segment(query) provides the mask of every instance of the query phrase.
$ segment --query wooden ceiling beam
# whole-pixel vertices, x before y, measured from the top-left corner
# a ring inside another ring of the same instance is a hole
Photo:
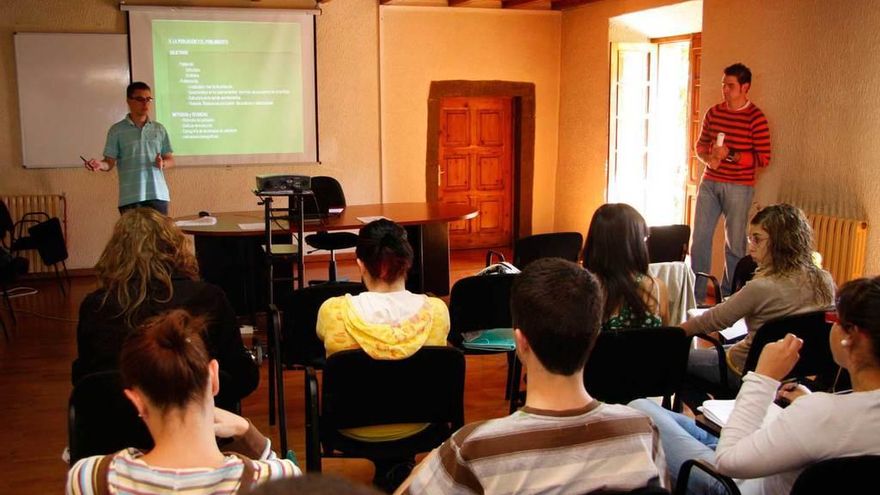
[[[519,9],[551,10],[551,0],[502,0],[502,8]]]
[[[555,10],[563,10],[576,7],[590,3],[596,2],[601,0],[552,0],[552,8]]]

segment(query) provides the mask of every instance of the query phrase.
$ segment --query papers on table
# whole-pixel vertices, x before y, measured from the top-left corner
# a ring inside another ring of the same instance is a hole
[[[382,219],[391,220],[386,217],[380,215],[378,216],[370,216],[356,217],[358,221],[359,221],[364,224],[367,224],[373,221]]]
[[[697,408],[704,416],[708,420],[722,427],[726,426],[734,409],[735,399],[730,400],[707,400],[703,402],[703,405]],[[783,409],[775,403],[771,403],[766,413],[762,424],[765,426],[774,420]]]
[[[746,335],[748,330],[744,319],[740,319],[728,328],[720,331],[721,336],[728,342],[736,340]],[[695,308],[687,311],[688,318],[693,318],[700,315],[711,308]]]
[[[188,220],[181,220],[175,221],[175,225],[180,227],[195,226],[209,226],[217,224],[217,218],[210,216],[204,216],[196,219]]]
[[[491,351],[514,351],[516,347],[512,328],[497,328],[471,332],[462,333],[463,341],[462,345],[468,349]]]
[[[239,223],[238,225],[239,229],[244,230],[265,230],[265,222],[255,222],[253,223]]]

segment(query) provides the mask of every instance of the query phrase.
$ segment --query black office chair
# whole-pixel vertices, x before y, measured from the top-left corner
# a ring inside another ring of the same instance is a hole
[[[731,287],[732,293],[739,291],[749,281],[753,278],[757,268],[757,264],[750,255],[746,255],[738,261],[735,267]],[[698,272],[694,275],[698,278],[707,278],[708,282],[712,284],[716,299],[715,305],[723,301],[722,294],[719,281],[715,276],[704,272]]]
[[[269,377],[269,397],[270,425],[274,425],[276,410],[279,416],[286,417],[286,407],[284,401],[279,400],[276,407],[275,389],[283,388],[283,369],[292,369],[308,367],[323,369],[325,361],[325,349],[322,341],[317,337],[316,328],[318,311],[323,303],[330,298],[348,294],[357,295],[367,290],[363,283],[343,282],[330,282],[281,293],[276,297],[276,304],[270,308],[271,323],[270,331],[280,327],[279,340],[282,352],[275,352],[274,339],[270,338],[268,379]],[[284,438],[283,444],[286,445],[286,431],[279,432]],[[275,365],[276,356],[280,356],[280,366]],[[282,370],[276,377],[276,369]]]
[[[109,370],[90,374],[83,377],[75,384],[68,403],[68,436],[70,460],[71,465],[83,457],[113,453],[128,447],[133,447],[143,450],[150,450],[154,444],[152,437],[132,404],[124,395],[119,370]],[[238,401],[224,403],[217,400],[217,406],[240,414],[240,405]],[[231,379],[226,372],[220,372],[220,387]]]
[[[467,354],[491,354],[506,352],[508,360],[508,371],[505,392],[505,399],[511,399],[510,409],[512,413],[515,409],[521,375],[521,364],[517,358],[515,351],[490,351],[467,349],[464,345],[464,333],[500,328],[512,328],[512,319],[510,309],[510,298],[512,285],[516,274],[492,274],[466,277],[457,281],[451,289],[449,303],[450,323],[449,342]]]
[[[342,186],[335,178],[323,176],[311,177],[311,188],[314,194],[314,201],[305,201],[304,212],[307,218],[311,216],[324,216],[329,215],[331,209],[346,208],[346,202]],[[332,282],[337,280],[337,268],[335,256],[335,250],[354,248],[357,244],[358,235],[347,232],[332,232],[320,231],[305,237],[305,243],[314,248],[310,253],[319,250],[330,250],[330,259],[328,271],[328,280]]]
[[[865,455],[859,456],[837,458],[821,461],[808,467],[799,475],[790,491],[790,495],[814,495],[834,493],[865,493],[871,491],[870,486],[876,486],[877,480],[877,474],[880,469],[880,455]]]
[[[688,246],[691,232],[689,225],[676,224],[675,225],[653,226],[649,228],[649,236],[647,242],[650,263],[684,261],[688,251]]]
[[[695,459],[691,459],[684,462],[680,468],[675,484],[674,495],[688,495],[687,487],[690,477],[691,471],[695,469],[705,472],[706,474],[715,479],[718,488],[722,489],[728,495],[742,495],[734,480],[717,472],[713,465],[701,460]]]
[[[370,459],[373,463],[410,457],[435,448],[464,424],[463,401],[465,370],[465,359],[460,351],[452,347],[426,346],[409,358],[401,360],[374,360],[362,350],[342,351],[327,357],[321,389],[314,368],[306,368],[306,446],[307,468],[308,472],[320,472],[322,467],[321,457],[353,457]],[[380,442],[362,442],[341,434],[338,430],[343,429],[396,423],[429,423],[429,427],[415,435],[394,441]]]
[[[604,402],[625,404],[637,398],[662,396],[664,408],[681,411],[681,402],[677,395],[674,405],[671,397],[678,393],[686,371],[690,339],[681,328],[664,327],[636,329],[606,330],[600,333],[584,369],[584,384],[590,395]]]
[[[799,352],[800,357],[796,365],[786,378],[796,377],[805,381],[812,390],[830,390],[836,379],[839,368],[833,359],[829,343],[830,323],[826,323],[824,310],[775,319],[766,323],[756,331],[743,368],[744,374],[755,369],[759,356],[765,345],[783,338],[788,333],[793,333],[804,341]],[[698,337],[711,343],[718,354],[721,380],[720,386],[692,376],[686,378],[685,385],[688,390],[686,403],[693,408],[700,405],[705,398],[705,394],[710,394],[716,399],[734,399],[739,391],[728,383],[726,358],[724,348],[719,341],[707,335],[698,335]],[[816,379],[807,380],[808,376]]]
[[[513,265],[522,270],[529,264],[538,259],[552,257],[559,257],[576,263],[583,244],[583,236],[578,232],[561,232],[557,233],[538,234],[525,237],[515,241],[513,252]],[[490,265],[496,256],[501,261],[505,261],[503,254],[497,251],[489,250],[486,257],[486,266]]]
[[[4,202],[0,200],[0,244],[6,246],[13,255],[23,251],[36,250],[44,264],[53,267],[62,292],[67,293],[58,268],[58,263],[62,264],[65,277],[69,285],[69,277],[65,262],[68,257],[65,239],[60,220],[56,217],[50,217],[46,212],[29,212],[24,214],[21,219],[14,223],[7,207]],[[11,235],[7,244],[6,238],[7,234]]]

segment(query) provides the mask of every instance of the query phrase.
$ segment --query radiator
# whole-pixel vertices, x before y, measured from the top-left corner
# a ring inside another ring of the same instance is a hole
[[[67,237],[67,204],[65,195],[48,194],[42,195],[0,196],[0,200],[6,204],[13,222],[18,222],[28,212],[46,212],[50,218],[57,217],[61,220],[65,241]],[[54,272],[53,268],[43,264],[36,250],[19,251],[15,254],[29,259],[29,273],[43,273]],[[27,230],[25,226],[23,235],[27,235]]]
[[[807,215],[814,232],[815,248],[822,256],[822,263],[824,268],[831,273],[838,287],[848,281],[863,276],[866,258],[866,250],[868,234],[868,226],[867,221],[843,218],[819,214],[809,213]]]

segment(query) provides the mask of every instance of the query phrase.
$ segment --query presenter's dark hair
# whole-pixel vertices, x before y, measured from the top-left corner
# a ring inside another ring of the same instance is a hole
[[[601,288],[595,276],[577,264],[558,258],[543,258],[530,263],[516,278],[513,284],[510,304],[513,326],[521,331],[541,364],[551,373],[568,376],[581,372],[599,333],[603,301]]]
[[[880,277],[862,278],[845,283],[841,288],[837,297],[836,307],[840,324],[846,332],[850,332],[857,328],[868,336],[873,346],[874,359],[880,364]]]
[[[752,74],[748,67],[741,63],[736,63],[729,66],[724,69],[725,76],[735,76],[737,80],[740,85],[748,83],[751,84]]]
[[[583,265],[598,277],[604,289],[605,299],[603,321],[607,321],[620,308],[626,304],[636,316],[650,312],[646,301],[654,298],[653,294],[636,281],[638,276],[648,276],[649,258],[646,241],[648,230],[644,218],[631,206],[624,203],[604,204],[595,211],[591,221],[584,249],[583,258]]]
[[[202,336],[205,330],[205,319],[190,315],[186,310],[176,309],[150,318],[128,335],[122,346],[120,357],[120,370],[123,387],[131,389],[137,389],[147,396],[152,404],[164,413],[173,408],[184,409],[190,402],[203,400],[209,377],[208,365],[211,360]]]
[[[141,90],[152,91],[149,85],[144,82],[138,81],[130,83],[127,87],[126,92],[127,98],[132,98],[135,91]]]
[[[387,219],[380,219],[369,223],[360,229],[356,250],[356,257],[362,261],[372,278],[391,283],[405,277],[413,262],[413,251],[403,227]]]

